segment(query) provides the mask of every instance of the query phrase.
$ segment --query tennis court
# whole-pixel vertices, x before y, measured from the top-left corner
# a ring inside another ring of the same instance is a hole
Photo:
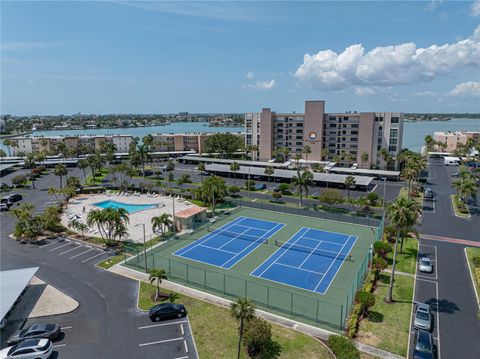
[[[267,243],[269,238],[285,226],[281,223],[268,221],[245,217],[237,217],[237,218],[221,227],[216,229],[183,248],[173,253],[173,255],[227,269],[232,267],[262,244]]]
[[[350,251],[359,237],[355,236],[303,227],[286,242],[275,241],[280,248],[250,274],[257,277],[322,294],[326,292],[345,260],[350,260]]]

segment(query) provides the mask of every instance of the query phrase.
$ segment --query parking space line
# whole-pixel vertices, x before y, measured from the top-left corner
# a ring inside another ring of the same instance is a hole
[[[147,346],[149,345],[160,344],[168,342],[183,340],[185,339],[182,337],[179,338],[175,338],[169,339],[158,341],[146,343],[139,344],[139,347]]]
[[[61,248],[71,244],[72,243],[67,243],[58,247],[56,247],[52,249],[48,250],[50,251],[53,251]]]
[[[417,275],[417,280],[428,282],[437,284],[437,282],[433,280],[421,278],[420,279]]]
[[[73,327],[71,326],[64,326],[66,327],[61,327],[61,330],[65,330],[70,329]]]
[[[53,345],[53,348],[65,347],[67,345],[65,344],[56,344],[58,345]]]
[[[181,320],[183,321],[177,321],[169,323],[155,324],[154,324],[147,326],[138,327],[139,330],[143,329],[147,329],[155,327],[171,325],[176,324],[182,323],[186,323],[188,321],[184,320]]]
[[[184,338],[184,344],[185,352],[188,353],[189,352],[187,342]]]
[[[184,356],[182,357],[178,357],[173,359],[188,359],[188,356]]]
[[[88,261],[97,257],[106,254],[103,252],[101,253],[100,253],[91,257],[87,259],[82,261],[81,263],[87,262]]]
[[[51,243],[41,246],[40,247],[40,248],[44,248],[53,244],[57,244],[61,242],[56,241],[52,241]]]
[[[71,251],[78,249],[78,248],[82,246],[80,245],[78,245],[73,248],[60,253],[59,252],[59,256],[60,256]]]
[[[438,284],[439,283],[435,282],[436,288],[436,309],[437,315],[436,319],[437,327],[438,345],[437,351],[438,353],[438,359],[441,359],[440,339],[440,327],[439,322],[440,324],[439,305],[439,297]]]
[[[92,248],[90,249],[89,249],[85,251],[71,257],[69,258],[72,259],[82,255],[83,254],[87,253],[95,249]]]
[[[184,323],[180,324],[181,332],[183,336],[185,335],[184,326],[183,328],[183,324]]]

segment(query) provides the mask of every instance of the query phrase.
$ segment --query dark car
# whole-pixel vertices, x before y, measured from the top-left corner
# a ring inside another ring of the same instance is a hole
[[[430,199],[434,197],[434,193],[432,189],[428,187],[425,190],[424,194],[424,198],[428,198]]]
[[[433,359],[435,358],[433,342],[432,336],[429,332],[422,330],[418,330],[416,337],[414,351],[413,355],[414,359]]]
[[[264,183],[259,183],[255,185],[255,190],[263,190],[267,188],[266,184]]]
[[[1,203],[13,203],[22,200],[22,195],[17,193],[16,193],[5,196],[1,199]]]
[[[152,321],[157,321],[171,319],[175,318],[184,317],[187,315],[187,311],[183,304],[165,303],[156,305],[149,310],[149,316]]]
[[[17,331],[8,339],[7,344],[11,345],[26,339],[41,339],[41,338],[53,340],[58,339],[61,334],[61,330],[58,324],[34,324],[21,330]]]

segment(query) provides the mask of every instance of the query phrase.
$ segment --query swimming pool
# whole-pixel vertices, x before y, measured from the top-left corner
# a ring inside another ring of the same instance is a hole
[[[124,208],[128,213],[132,213],[157,207],[157,205],[155,204],[128,204],[110,200],[100,202],[92,204],[94,205],[101,208]]]

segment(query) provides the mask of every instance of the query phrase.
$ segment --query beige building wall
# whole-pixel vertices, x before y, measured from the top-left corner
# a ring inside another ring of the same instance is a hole
[[[369,168],[372,162],[375,162],[376,154],[376,149],[374,146],[374,139],[377,133],[378,126],[375,126],[375,113],[372,112],[360,113],[359,127],[358,140],[357,163],[362,167]],[[362,165],[361,157],[363,153],[368,154],[368,161]]]
[[[174,140],[174,151],[183,151],[184,149],[184,136],[182,135],[175,135]]]
[[[304,125],[303,138],[304,146],[309,145],[312,151],[312,153],[308,155],[308,160],[321,161],[321,154],[323,147],[323,135],[324,133],[323,128],[325,112],[325,101],[305,101],[305,110]],[[305,159],[306,155],[304,153],[303,158]]]
[[[259,152],[260,160],[269,160],[272,158],[273,144],[273,118],[271,110],[268,108],[264,108],[261,113],[260,122],[260,148]]]

